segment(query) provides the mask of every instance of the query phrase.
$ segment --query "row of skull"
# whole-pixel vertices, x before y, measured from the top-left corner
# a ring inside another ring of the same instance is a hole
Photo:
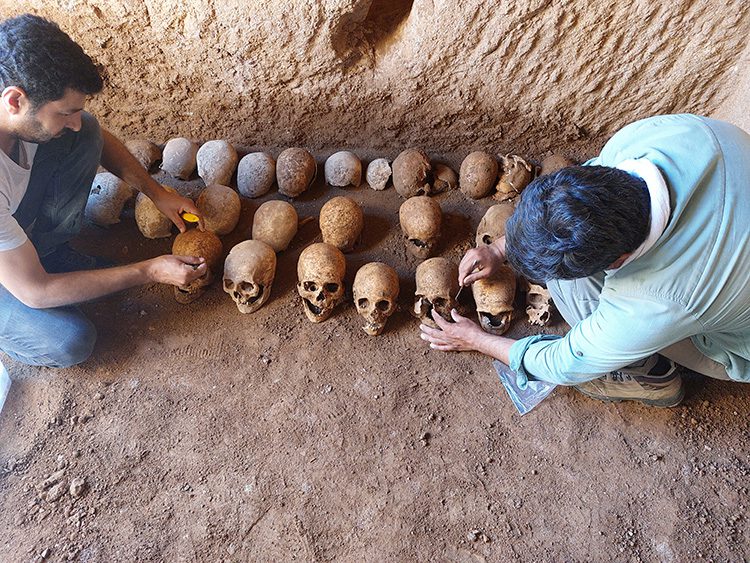
[[[238,193],[246,197],[257,198],[269,192],[275,181],[281,194],[290,198],[298,197],[314,182],[317,172],[316,161],[308,150],[296,147],[285,149],[276,160],[268,152],[252,152],[239,159],[236,149],[227,140],[211,140],[199,146],[191,140],[182,137],[170,139],[162,149],[149,140],[131,140],[125,144],[135,158],[149,171],[161,159],[161,168],[172,177],[184,180],[189,179],[196,171],[207,187],[198,199],[207,209],[225,209],[213,230],[219,233],[236,225],[240,206],[238,194],[228,186],[236,171]],[[410,148],[401,152],[391,164],[386,158],[375,159],[367,166],[366,179],[369,186],[376,190],[385,189],[391,179],[396,191],[403,197],[426,196],[457,188],[473,199],[486,197],[495,190],[495,198],[503,201],[515,198],[533,178],[538,169],[518,155],[509,154],[496,157],[484,151],[473,151],[463,161],[458,175],[444,163],[432,163],[422,149]],[[91,189],[86,214],[95,224],[106,226],[119,222],[124,203],[136,195],[136,191],[114,175],[106,172],[97,175]],[[362,162],[351,151],[338,151],[326,159],[324,167],[325,180],[328,185],[339,187],[360,186],[362,178]],[[145,196],[139,194],[136,203],[136,216],[140,230],[148,238],[170,237],[171,225]],[[543,174],[573,163],[561,155],[553,155],[542,161],[541,170]]]
[[[328,319],[345,297],[346,258],[339,249],[329,243],[315,243],[302,250],[297,265],[297,291],[302,300],[304,313],[311,322],[319,323]],[[255,313],[267,302],[271,294],[277,266],[276,252],[265,242],[250,239],[234,246],[225,260],[223,275],[223,290],[232,298],[241,314]],[[365,321],[363,329],[368,335],[377,335],[382,332],[390,316],[396,311],[400,287],[398,275],[392,267],[379,261],[363,265],[356,273],[352,288],[353,299],[356,309]],[[433,310],[447,320],[451,320],[450,310],[458,308],[457,266],[445,257],[435,257],[420,263],[416,271],[416,289],[412,313],[424,322],[434,326],[432,315]],[[508,328],[513,317],[513,306],[516,290],[515,274],[506,266],[493,278],[480,280],[471,285],[480,324],[483,329],[493,334],[503,334]],[[172,250],[176,254],[200,253],[205,256],[209,267],[207,274],[187,286],[174,288],[176,299],[182,303],[189,303],[200,296],[213,279],[213,272],[218,268],[222,251],[220,239],[210,231],[191,230],[177,236]],[[530,285],[527,290],[529,320],[545,323],[549,320],[549,296],[542,287]],[[534,316],[541,307],[546,317]]]

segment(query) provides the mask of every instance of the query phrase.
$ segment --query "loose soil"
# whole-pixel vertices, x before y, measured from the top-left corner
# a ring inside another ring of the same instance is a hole
[[[750,558],[747,514],[749,475],[748,453],[750,386],[708,380],[684,371],[688,392],[684,405],[667,411],[628,403],[604,404],[561,387],[527,416],[518,416],[487,358],[479,354],[431,352],[419,337],[418,322],[409,315],[417,261],[406,254],[398,226],[399,198],[392,187],[382,193],[363,187],[347,190],[325,187],[320,177],[312,189],[294,202],[300,216],[314,216],[328,198],[347,194],[363,206],[367,222],[361,246],[347,257],[348,288],[358,267],[374,259],[393,265],[401,276],[401,309],[380,337],[366,336],[350,299],[331,319],[317,326],[307,320],[296,292],[296,260],[304,246],[321,239],[315,220],[304,225],[290,248],[281,254],[271,300],[254,315],[241,315],[217,282],[199,301],[187,306],[176,304],[170,287],[152,284],[82,306],[100,332],[93,358],[74,369],[54,370],[6,362],[15,382],[0,418],[0,558],[5,561],[346,561],[741,561]],[[121,223],[107,230],[88,226],[78,242],[79,248],[127,263],[170,251],[171,240],[145,240],[137,230],[130,209]],[[457,191],[437,196],[447,220],[441,254],[456,260],[472,245],[474,229],[492,200],[470,201]],[[249,235],[253,213],[263,201],[282,197],[275,191],[258,200],[244,200],[241,223],[224,241],[226,251]],[[521,302],[509,336],[520,337],[536,331],[526,323]],[[156,176],[188,193],[199,189],[201,181],[177,182]],[[82,492],[68,490],[74,478],[86,480]],[[560,333],[567,327],[558,319],[546,331]]]

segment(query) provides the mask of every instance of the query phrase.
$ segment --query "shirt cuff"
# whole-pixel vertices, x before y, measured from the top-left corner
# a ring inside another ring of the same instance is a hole
[[[516,375],[516,382],[519,389],[524,390],[527,388],[528,381],[537,379],[532,375],[527,372],[523,364],[523,359],[529,347],[539,341],[560,339],[562,336],[541,334],[524,338],[517,341],[511,346],[509,355],[510,363],[509,367]]]

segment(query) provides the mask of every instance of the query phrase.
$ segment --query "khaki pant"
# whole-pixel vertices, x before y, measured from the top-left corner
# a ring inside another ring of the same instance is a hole
[[[604,272],[586,278],[574,280],[561,280],[548,282],[548,288],[556,306],[567,323],[572,326],[581,320],[589,316],[598,307],[599,297],[603,286]],[[697,349],[689,337],[663,349],[659,353],[680,365],[702,375],[721,380],[730,380],[725,368],[722,364],[706,356]]]

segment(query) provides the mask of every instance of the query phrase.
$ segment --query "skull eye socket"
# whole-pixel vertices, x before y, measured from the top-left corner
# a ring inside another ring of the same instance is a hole
[[[234,289],[234,283],[229,279],[224,279],[224,288],[229,291],[233,291]]]
[[[409,239],[409,241],[417,247],[422,248],[423,248],[427,247],[427,243],[419,239],[413,238]]]
[[[324,288],[327,292],[331,293],[335,293],[339,290],[339,285],[335,283],[327,283],[329,284],[325,284]]]
[[[381,300],[376,303],[376,308],[380,311],[384,312],[388,310],[390,306],[389,302],[385,300]]]
[[[482,237],[482,241],[485,245],[489,245],[493,243],[492,237],[488,234],[486,234]]]
[[[447,300],[439,297],[434,299],[432,303],[435,308],[445,308],[447,304]]]
[[[305,290],[311,292],[315,292],[319,289],[318,288],[316,283],[312,281],[305,281],[303,284]]]
[[[369,300],[365,298],[360,298],[357,303],[359,308],[360,308],[364,309],[368,307],[369,303]]]

